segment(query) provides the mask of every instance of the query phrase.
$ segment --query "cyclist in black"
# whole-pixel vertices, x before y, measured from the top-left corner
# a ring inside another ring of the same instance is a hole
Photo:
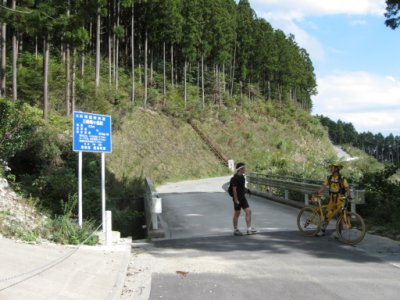
[[[253,234],[257,232],[256,228],[251,227],[251,210],[249,206],[248,202],[244,194],[250,192],[245,186],[245,179],[244,175],[245,171],[245,163],[238,163],[236,166],[236,172],[232,178],[230,183],[232,186],[232,196],[234,204],[233,227],[234,225],[234,235],[244,235],[237,227],[238,225],[238,221],[240,214],[242,208],[245,212],[245,217],[247,228],[247,234]]]

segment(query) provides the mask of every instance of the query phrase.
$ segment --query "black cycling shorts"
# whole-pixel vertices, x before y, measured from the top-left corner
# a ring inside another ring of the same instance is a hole
[[[246,198],[242,198],[240,199],[239,200],[239,204],[236,204],[233,200],[234,206],[234,210],[236,211],[240,211],[242,209],[244,210],[249,207],[249,206],[248,202]]]

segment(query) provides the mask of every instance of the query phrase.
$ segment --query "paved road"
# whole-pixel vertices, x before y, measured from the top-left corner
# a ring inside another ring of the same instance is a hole
[[[137,245],[135,255],[129,272],[138,275],[131,277],[137,284],[133,285],[129,299],[300,299],[400,299],[400,248],[399,243],[383,238],[368,235],[362,243],[355,247],[344,245],[329,236],[320,238],[307,238],[300,235],[297,230],[296,221],[297,209],[253,196],[249,199],[253,212],[253,225],[262,231],[257,235],[238,237],[232,236],[232,204],[227,194],[221,190],[222,183],[227,182],[227,177],[217,179],[166,185],[158,189],[163,199],[163,212],[162,217],[164,226],[168,226],[166,239],[156,240],[149,244]],[[244,228],[243,216],[239,224]]]
[[[357,157],[353,157],[341,148],[340,146],[335,145],[333,146],[336,151],[338,157],[340,161],[344,160],[347,161],[360,159]]]

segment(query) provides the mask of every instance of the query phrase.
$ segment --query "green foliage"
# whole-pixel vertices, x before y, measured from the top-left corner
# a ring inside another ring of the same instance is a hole
[[[85,243],[91,245],[96,244],[98,241],[98,237],[93,235],[95,228],[93,221],[87,220],[83,223],[81,228],[77,223],[71,221],[74,214],[73,211],[75,211],[77,206],[77,197],[70,197],[67,202],[62,204],[63,213],[52,220],[50,226],[51,238],[54,242],[64,244],[72,244],[76,245],[84,242]]]
[[[400,193],[400,181],[392,181],[392,176],[398,171],[400,166],[387,165],[384,170],[364,174],[361,183],[367,190],[366,197],[366,204],[359,206],[359,212],[367,219],[371,226],[377,226],[384,227],[390,231],[397,233],[400,232],[400,200],[398,196]]]
[[[14,103],[0,97],[0,145],[1,143],[0,152],[0,159],[6,161],[15,154],[15,153],[24,148],[28,140],[35,131],[35,128],[42,123],[40,112],[26,104],[20,102]]]
[[[168,114],[174,116],[182,116],[183,112],[185,111],[184,102],[181,95],[177,89],[172,89],[168,91],[168,99],[165,106],[163,107],[163,111]]]
[[[28,228],[19,222],[15,221],[7,222],[4,221],[5,217],[4,212],[0,212],[0,232],[3,236],[11,238],[15,238],[28,242],[35,242],[38,238],[43,236],[42,232],[44,231],[43,228],[36,228],[34,229]]]
[[[35,127],[29,118],[24,119],[31,127],[30,135],[26,135],[26,140],[8,156],[11,169],[16,178],[14,185],[22,194],[40,199],[40,207],[50,213],[54,217],[53,222],[54,239],[58,242],[67,243],[80,242],[89,229],[81,230],[74,224],[70,222],[70,218],[75,217],[77,213],[77,207],[67,206],[71,208],[66,212],[65,205],[76,196],[77,186],[77,154],[72,151],[71,138],[71,129],[72,125],[70,120],[56,115],[51,115],[47,123],[39,122]],[[83,214],[88,224],[100,224],[101,219],[100,190],[100,156],[96,154],[86,153],[83,157],[83,185],[84,189]],[[138,197],[142,200],[143,188],[137,188],[138,183],[132,184],[132,181],[119,184],[118,180],[113,180],[107,195],[112,199],[120,198],[119,205],[114,205],[116,201],[110,200],[109,204],[115,215],[119,215],[118,210],[132,212],[131,222],[134,218],[140,218],[140,209],[143,210],[143,206],[135,207],[129,202]],[[117,219],[115,229],[126,232],[126,229],[117,227],[125,225]],[[12,117],[20,116],[22,114],[15,112]],[[10,107],[9,102],[5,102],[4,107]],[[138,176],[138,181],[143,181],[143,177]],[[29,111],[28,105],[24,105],[25,110]],[[107,179],[113,175],[107,172]]]
[[[108,209],[112,211],[113,228],[118,228],[122,236],[130,236],[133,238],[145,238],[145,231],[144,226],[146,223],[144,212],[144,195],[146,191],[142,174],[136,174],[136,177],[130,178],[123,176],[122,180],[117,180],[117,178],[111,174],[108,175],[107,188],[108,194],[107,205]]]
[[[43,80],[42,76],[38,76],[42,71],[42,56],[36,56],[32,53],[26,51],[19,54],[18,59],[20,66],[18,69],[18,97],[24,100],[31,105],[38,105],[42,94],[37,92],[43,90]]]

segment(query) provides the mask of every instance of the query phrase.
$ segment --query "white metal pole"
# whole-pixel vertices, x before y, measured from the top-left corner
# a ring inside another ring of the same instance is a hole
[[[79,151],[78,160],[78,222],[80,227],[82,227],[82,151]]]
[[[108,246],[112,246],[112,215],[111,211],[107,211],[105,212],[106,218],[106,226],[103,226],[104,229],[104,227],[106,228],[105,235],[106,245]]]
[[[106,232],[106,215],[105,208],[106,204],[105,199],[105,154],[103,151],[101,154],[101,181],[102,199],[102,226],[103,232]]]

